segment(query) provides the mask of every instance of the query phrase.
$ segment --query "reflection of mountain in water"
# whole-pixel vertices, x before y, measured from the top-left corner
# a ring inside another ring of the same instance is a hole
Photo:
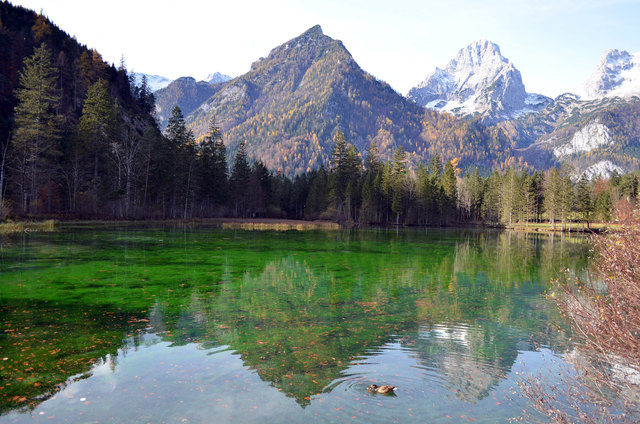
[[[134,333],[148,324],[151,331],[175,345],[195,343],[204,349],[227,345],[241,356],[244,364],[277,389],[294,398],[302,406],[309,404],[313,395],[327,389],[354,363],[392,341],[411,348],[421,365],[444,375],[447,389],[466,400],[483,399],[510,369],[519,349],[527,346],[530,335],[552,347],[563,346],[563,337],[550,329],[550,323],[557,321],[540,294],[556,269],[583,267],[588,246],[582,241],[549,239],[512,233],[453,232],[369,232],[277,235],[286,241],[286,249],[269,249],[274,240],[260,233],[249,246],[223,235],[203,234],[194,231],[191,235],[164,233],[159,243],[151,236],[144,246],[144,255],[136,255],[134,244],[121,251],[99,253],[105,261],[118,264],[118,275],[127,276],[121,283],[112,277],[108,284],[101,284],[101,268],[80,274],[92,284],[46,282],[44,269],[38,269],[39,283],[49,291],[33,291],[34,299],[58,296],[65,299],[58,314],[50,314],[33,302],[34,315],[45,316],[55,330],[63,333],[48,350],[31,347],[29,362],[51,364],[29,370],[29,387],[24,400],[0,400],[3,412],[41,399],[56,390],[55,385],[76,374],[90,375],[93,362],[114,352]],[[7,301],[2,313],[4,329],[20,328],[24,344],[40,347],[45,326],[25,328],[23,316],[14,312],[19,308]],[[82,314],[101,299],[111,285],[116,285],[118,296],[109,297],[109,302],[97,316]],[[168,264],[164,257],[173,250],[183,255],[192,246],[197,246],[197,258]],[[3,379],[22,378],[25,369],[3,369]],[[5,353],[12,349],[19,360],[21,347],[9,348],[9,332],[0,341]],[[120,306],[134,312],[116,321],[108,319]],[[51,384],[34,386],[33,382],[47,381],[51,367],[58,375]],[[18,277],[21,283],[37,278],[24,269]],[[73,275],[72,264],[67,270],[56,263],[58,275]],[[65,361],[56,362],[55,349],[59,349]],[[160,279],[164,275],[177,275],[179,280]],[[243,239],[254,237],[251,233],[240,233]],[[260,256],[254,257],[256,246],[260,246]],[[143,290],[148,303],[135,290]],[[118,234],[116,244],[126,235]]]
[[[176,344],[197,341],[205,346],[228,345],[240,354],[245,364],[253,369],[266,381],[304,405],[309,404],[311,396],[327,388],[354,360],[403,335],[418,333],[413,347],[421,363],[442,373],[448,381],[447,388],[461,398],[471,401],[484,398],[509,370],[516,358],[518,349],[529,345],[530,334],[555,346],[559,336],[550,337],[548,308],[541,297],[539,262],[542,258],[558,262],[568,257],[552,247],[526,247],[533,241],[526,237],[505,237],[498,235],[454,244],[451,249],[434,253],[429,257],[411,256],[395,268],[383,263],[374,264],[384,268],[377,273],[356,262],[350,262],[350,271],[341,273],[341,278],[321,266],[315,273],[310,264],[289,257],[269,263],[260,275],[245,274],[242,280],[225,286],[215,298],[203,298],[193,294],[190,303],[176,323],[173,339]],[[496,270],[486,265],[490,262],[505,268]]]
[[[472,402],[485,398],[498,383],[510,370],[518,355],[518,342],[527,336],[516,329],[490,322],[471,325],[462,323],[456,324],[437,324],[421,327],[414,338],[406,338],[400,341],[410,348],[425,372],[434,371],[440,374],[447,389],[461,400]]]

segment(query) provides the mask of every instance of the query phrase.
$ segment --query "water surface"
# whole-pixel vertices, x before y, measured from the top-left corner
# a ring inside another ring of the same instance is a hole
[[[116,228],[77,228],[58,233],[22,235],[1,240],[0,255],[0,423],[45,422],[79,423],[168,422],[475,422],[497,423],[521,415],[527,404],[518,395],[516,384],[521,374],[555,366],[551,359],[570,347],[554,307],[544,296],[548,281],[567,268],[579,273],[587,267],[589,244],[586,239],[498,232],[439,230],[417,231],[251,232],[199,227]],[[395,396],[370,395],[365,388],[372,383],[398,385]]]

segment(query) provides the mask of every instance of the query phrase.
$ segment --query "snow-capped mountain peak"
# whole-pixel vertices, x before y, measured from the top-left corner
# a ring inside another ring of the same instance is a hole
[[[631,54],[625,50],[609,49],[604,52],[599,63],[591,74],[577,91],[581,98],[585,100],[607,97],[623,97],[640,96],[640,53]]]
[[[220,72],[217,72],[210,74],[203,80],[211,84],[221,83],[222,82],[226,82],[232,79],[229,75],[221,74]]]
[[[496,121],[512,118],[527,112],[537,110],[549,103],[550,99],[539,95],[529,95],[525,90],[520,73],[510,61],[501,54],[499,45],[487,40],[478,40],[460,50],[444,69],[437,68],[421,83],[410,91],[408,96],[420,105],[463,115],[478,113],[485,115],[485,120]]]
[[[163,76],[146,74],[142,73],[134,73],[134,81],[137,86],[140,86],[142,83],[143,77],[146,77],[147,85],[153,93],[163,88],[168,86],[172,80]]]

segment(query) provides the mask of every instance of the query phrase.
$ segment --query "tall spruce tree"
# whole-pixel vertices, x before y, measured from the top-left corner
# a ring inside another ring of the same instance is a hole
[[[226,149],[223,142],[223,134],[214,117],[210,121],[208,134],[200,141],[198,148],[198,167],[197,174],[199,199],[201,203],[201,207],[202,213],[206,216],[214,215],[219,210],[227,200],[228,184],[228,180],[226,154]]]
[[[192,203],[194,187],[193,174],[193,170],[196,157],[195,139],[192,132],[187,129],[181,109],[177,106],[175,106],[169,119],[166,131],[165,130],[169,150],[173,156],[170,164],[172,172],[173,188],[171,198],[169,216],[176,217],[180,215],[185,219],[188,217]]]
[[[239,146],[234,159],[234,164],[230,179],[230,183],[232,190],[233,201],[234,203],[235,216],[241,216],[246,217],[247,213],[247,202],[249,182],[251,177],[251,170],[248,161],[245,144],[243,141]]]
[[[33,54],[25,59],[23,69],[20,73],[20,87],[16,91],[17,104],[15,108],[15,128],[12,140],[14,153],[16,157],[21,195],[21,208],[23,212],[37,212],[39,208],[39,193],[43,183],[52,178],[56,168],[56,158],[60,153],[58,142],[60,138],[60,120],[56,112],[60,105],[61,95],[56,88],[57,72],[53,65],[51,53],[43,43],[35,49]]]
[[[110,145],[116,137],[116,111],[110,96],[107,83],[101,79],[89,87],[78,126],[79,142],[75,147],[80,150],[79,156],[85,156],[83,161],[87,177],[84,181],[90,181],[90,187],[92,194],[92,213],[97,213],[100,196],[99,192],[102,181],[105,177],[106,156]]]
[[[408,160],[406,152],[402,146],[399,146],[394,153],[392,172],[392,200],[391,209],[395,216],[396,225],[399,225],[401,216],[406,212],[405,202],[407,195],[407,164]]]

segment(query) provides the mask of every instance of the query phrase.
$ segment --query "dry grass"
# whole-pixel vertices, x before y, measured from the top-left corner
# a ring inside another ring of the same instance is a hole
[[[227,229],[255,230],[258,231],[287,231],[294,230],[298,231],[319,230],[337,230],[341,227],[337,223],[328,221],[307,221],[285,220],[270,220],[265,219],[261,220],[224,220],[221,224],[222,228]]]
[[[45,221],[34,222],[28,221],[9,221],[0,223],[0,234],[5,234],[23,232],[43,232],[54,231],[55,227],[55,220],[47,220]]]

